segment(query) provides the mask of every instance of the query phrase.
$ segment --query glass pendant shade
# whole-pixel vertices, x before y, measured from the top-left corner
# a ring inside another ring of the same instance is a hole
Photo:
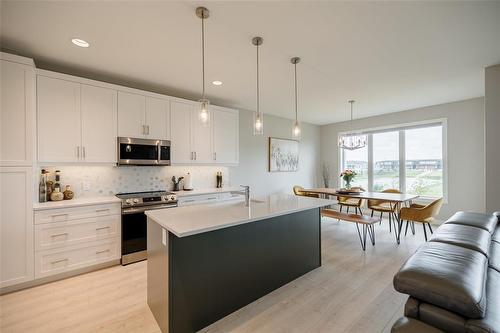
[[[200,101],[199,99],[200,105],[199,116],[199,120],[200,120],[202,124],[207,125],[209,122],[210,118],[210,114],[209,109],[210,103],[208,99],[201,99]]]
[[[292,135],[294,139],[299,140],[300,140],[301,136],[301,130],[300,125],[298,121],[295,121],[293,125],[292,131]]]
[[[264,124],[263,114],[262,114],[258,112],[254,112],[254,120],[253,124],[254,126],[253,131],[254,129],[254,135],[261,135],[263,134]]]

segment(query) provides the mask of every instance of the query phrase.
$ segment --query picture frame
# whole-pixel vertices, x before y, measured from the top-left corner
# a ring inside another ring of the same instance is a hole
[[[290,139],[286,139],[273,137],[269,137],[268,164],[268,168],[269,172],[297,172],[299,169],[299,141]]]

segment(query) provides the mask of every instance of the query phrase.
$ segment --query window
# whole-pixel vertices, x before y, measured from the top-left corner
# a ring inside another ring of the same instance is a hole
[[[405,125],[387,128],[362,131],[367,135],[367,146],[362,149],[352,151],[346,150],[340,150],[341,169],[354,169],[358,174],[352,184],[373,191],[380,191],[391,188],[398,189],[405,193],[415,194],[425,198],[434,198],[446,196],[446,174],[444,157],[445,151],[445,142],[446,120],[437,120],[431,122]]]
[[[351,186],[356,187],[361,187],[364,189],[368,189],[368,150],[366,146],[364,148],[356,150],[351,151],[349,150],[345,151],[345,169],[350,169],[356,171],[357,175],[351,184]]]

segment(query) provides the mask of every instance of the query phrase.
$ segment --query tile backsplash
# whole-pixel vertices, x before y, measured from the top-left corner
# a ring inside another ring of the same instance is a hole
[[[171,180],[172,176],[180,177],[185,175],[190,172],[193,184],[195,189],[216,188],[216,172],[221,171],[223,174],[223,186],[229,186],[229,172],[227,167],[209,166],[168,166],[164,167],[158,166],[67,166],[50,167],[39,167],[50,171],[49,179],[53,180],[55,170],[61,170],[61,180],[60,182],[62,186],[70,185],[75,194],[75,198],[103,196],[115,195],[116,193],[161,190],[172,190],[173,186]]]

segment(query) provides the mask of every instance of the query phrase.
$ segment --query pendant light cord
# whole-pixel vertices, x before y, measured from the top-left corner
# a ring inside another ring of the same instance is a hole
[[[257,97],[257,114],[260,118],[260,101],[259,74],[259,45],[257,42],[256,49],[256,66],[257,64],[256,73],[256,79]]]
[[[204,16],[203,14],[201,19],[202,37],[202,99],[205,99],[205,40],[204,21]]]
[[[294,67],[295,85],[295,119],[296,123],[298,119],[298,109],[297,104],[298,106],[297,97],[297,65],[295,62]]]

